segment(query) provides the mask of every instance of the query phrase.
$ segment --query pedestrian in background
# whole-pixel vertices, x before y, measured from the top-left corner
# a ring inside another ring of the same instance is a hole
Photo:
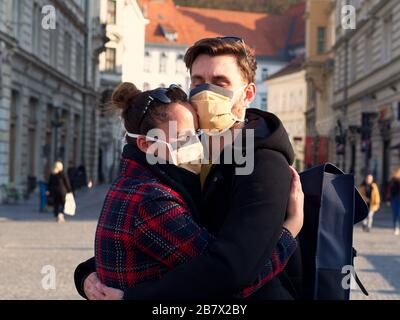
[[[71,192],[71,187],[67,177],[64,173],[63,166],[62,162],[58,161],[54,164],[52,172],[49,178],[47,195],[52,197],[53,200],[54,216],[59,224],[65,222],[64,217],[64,208],[66,196],[67,193]]]
[[[399,217],[400,219],[400,168],[399,168],[395,170],[395,171],[390,182],[390,204],[392,208],[393,220],[394,233],[396,236],[400,234]]]
[[[379,190],[377,185],[374,181],[373,175],[369,173],[365,178],[359,189],[360,193],[367,204],[369,208],[369,213],[367,218],[363,222],[363,231],[370,232],[372,228],[374,214],[379,210],[380,204],[380,195]]]

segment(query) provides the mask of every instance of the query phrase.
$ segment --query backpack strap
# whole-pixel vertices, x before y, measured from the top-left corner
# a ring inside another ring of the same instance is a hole
[[[362,291],[364,295],[369,296],[369,295],[368,291],[367,291],[359,278],[357,274],[354,269],[354,276],[355,280],[361,291]],[[357,252],[355,248],[353,246],[352,251],[352,264],[354,268],[354,259],[357,255]]]

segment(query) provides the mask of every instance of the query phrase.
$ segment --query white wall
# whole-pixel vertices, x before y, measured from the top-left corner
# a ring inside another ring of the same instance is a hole
[[[144,58],[142,82],[149,84],[149,89],[153,89],[160,86],[161,84],[168,86],[171,84],[176,84],[181,86],[187,92],[189,91],[190,81],[190,76],[186,68],[182,59],[177,59],[179,55],[183,58],[186,48],[180,47],[145,44],[145,52],[149,52],[150,56]],[[166,55],[165,73],[160,72],[160,62],[162,54]]]
[[[296,159],[300,160],[301,164],[298,170],[302,170],[304,162],[304,153],[306,130],[306,122],[305,115],[307,99],[307,86],[305,78],[305,71],[303,70],[294,73],[269,80],[265,82],[265,86],[268,86],[268,104],[269,106],[268,111],[273,113],[279,117],[288,133],[296,154]],[[297,139],[294,138],[301,138],[301,141]]]
[[[257,89],[257,94],[254,100],[249,107],[253,108],[257,108],[265,110],[269,110],[267,105],[267,109],[261,107],[268,103],[268,89],[264,83],[265,79],[262,79],[263,73],[263,69],[266,68],[269,76],[277,72],[283,68],[287,63],[285,62],[270,61],[262,59],[257,59],[256,85]],[[262,100],[266,97],[266,102]]]

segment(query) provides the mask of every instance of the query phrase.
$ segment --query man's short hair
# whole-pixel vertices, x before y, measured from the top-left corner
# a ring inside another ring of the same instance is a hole
[[[184,59],[186,66],[191,72],[193,63],[199,55],[204,54],[211,56],[232,55],[236,58],[237,63],[242,75],[243,79],[248,81],[250,83],[255,82],[255,78],[257,66],[256,60],[254,54],[254,50],[244,43],[244,41],[239,38],[231,37],[222,37],[218,38],[207,38],[199,40],[187,50]]]

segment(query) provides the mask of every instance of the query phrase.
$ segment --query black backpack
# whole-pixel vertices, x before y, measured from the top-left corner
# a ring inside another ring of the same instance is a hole
[[[350,271],[364,294],[368,295],[358,278],[353,268],[356,252],[353,247],[353,225],[365,219],[368,214],[368,207],[355,187],[354,176],[343,172],[332,164],[329,163],[317,166],[300,173],[303,191],[305,196],[304,211],[304,224],[298,238],[299,245],[280,278],[296,299],[317,300],[348,300],[350,296]]]

